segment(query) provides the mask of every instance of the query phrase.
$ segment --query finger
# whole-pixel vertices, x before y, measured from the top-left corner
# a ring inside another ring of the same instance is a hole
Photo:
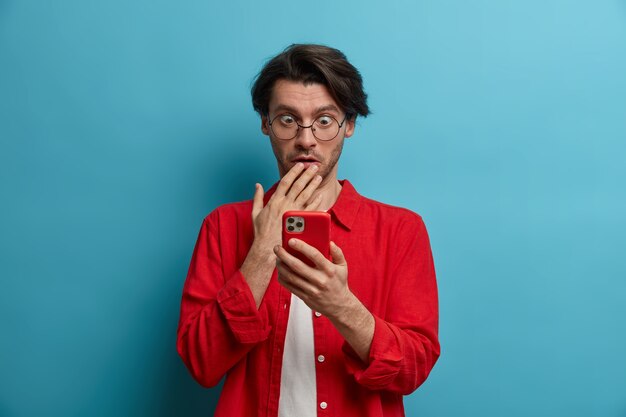
[[[332,262],[337,265],[346,265],[346,260],[342,251],[333,241],[331,241],[330,246],[330,250],[331,254]]]
[[[289,246],[302,253],[315,264],[316,268],[329,273],[329,260],[316,248],[299,239],[292,238],[288,242]],[[291,257],[306,267],[310,268],[300,260],[294,257]],[[295,264],[295,260],[291,262]]]
[[[320,206],[322,202],[322,196],[323,195],[319,194],[305,207],[305,211],[313,211],[317,210]]]
[[[314,177],[305,185],[304,189],[300,191],[298,196],[295,199],[295,203],[300,206],[304,206],[314,192],[319,186],[322,182],[322,177],[319,175],[314,175]],[[307,171],[303,176],[308,173]],[[291,190],[290,193],[291,196]]]
[[[288,267],[292,271],[301,276],[305,279],[312,281],[316,271],[315,269],[310,267],[299,259],[288,252],[283,248],[279,245],[275,245],[274,251],[277,257],[277,269],[278,267],[278,262]]]
[[[263,203],[264,191],[262,185],[256,182],[255,187],[255,191],[253,199],[252,217],[255,219],[263,208]]]
[[[283,263],[279,263],[277,266],[277,274],[278,282],[283,286],[303,300],[315,296],[319,294],[319,290],[313,285],[300,276]]]
[[[274,195],[281,196],[285,196],[294,181],[301,173],[304,169],[304,163],[299,162],[287,172],[279,182],[279,184],[275,191]]]
[[[301,289],[296,286],[295,286],[287,284],[283,285],[286,289],[308,305],[313,311],[314,309],[310,304],[310,300],[311,296],[305,291]]]
[[[314,185],[313,190],[316,188],[320,181],[318,180],[316,174],[319,168],[315,165],[310,165],[300,176],[292,185],[290,189],[287,194],[287,197],[293,201],[296,201],[303,190],[310,184]],[[309,198],[307,197],[301,201],[304,202]]]

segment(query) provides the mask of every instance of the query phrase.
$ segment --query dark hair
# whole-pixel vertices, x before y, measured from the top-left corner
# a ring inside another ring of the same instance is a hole
[[[345,55],[339,50],[322,45],[310,44],[292,44],[279,54],[267,62],[257,76],[251,90],[253,107],[260,115],[267,115],[269,111],[269,103],[275,82],[280,79],[292,81],[300,81],[306,85],[316,83],[326,86],[333,98],[346,113],[349,119],[358,115],[365,117],[370,113],[367,103],[367,95],[363,89],[362,78],[359,72],[353,65],[349,63]]]

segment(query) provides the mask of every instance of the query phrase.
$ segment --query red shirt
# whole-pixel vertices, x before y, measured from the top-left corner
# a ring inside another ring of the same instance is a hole
[[[375,317],[375,329],[367,363],[363,362],[326,317],[313,313],[316,378],[317,394],[317,416],[404,416],[402,396],[411,393],[424,382],[439,356],[437,291],[434,267],[427,231],[420,216],[409,210],[380,203],[359,195],[349,181],[343,179],[340,195],[331,210],[331,239],[342,249],[348,265],[348,286]],[[214,416],[276,417],[278,412],[282,359],[291,294],[277,282],[276,268],[258,310],[249,286],[239,270],[252,244],[254,232],[251,216],[252,200],[220,206],[203,220],[183,291],[177,338],[177,350],[193,377],[202,385],[208,387],[215,386],[226,373],[226,378]],[[264,197],[265,204],[276,188],[275,183]],[[319,355],[325,356],[323,363],[316,359]]]

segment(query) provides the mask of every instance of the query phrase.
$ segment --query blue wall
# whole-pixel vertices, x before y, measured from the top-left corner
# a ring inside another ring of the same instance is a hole
[[[626,416],[626,191],[626,1],[526,1],[310,2],[106,1],[62,0],[54,1],[0,0],[0,416],[209,416],[220,390],[204,390],[191,379],[175,351],[175,336],[182,285],[202,218],[220,203],[251,198],[255,181],[271,186],[277,175],[272,153],[248,98],[250,82],[265,60],[292,42],[326,43],[342,49],[363,74],[374,115],[359,122],[355,136],[347,142],[340,165],[340,178],[349,178],[363,195],[421,212],[431,235],[440,288],[442,357],[425,385],[405,400],[409,416]]]

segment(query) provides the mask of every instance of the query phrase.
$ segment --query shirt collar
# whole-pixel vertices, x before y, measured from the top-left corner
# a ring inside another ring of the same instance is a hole
[[[328,211],[334,219],[338,221],[338,223],[350,231],[354,222],[363,197],[359,194],[351,183],[346,179],[338,181],[342,187],[338,198],[333,206]],[[278,181],[264,194],[264,205],[266,205],[268,201],[275,191],[278,185]]]

